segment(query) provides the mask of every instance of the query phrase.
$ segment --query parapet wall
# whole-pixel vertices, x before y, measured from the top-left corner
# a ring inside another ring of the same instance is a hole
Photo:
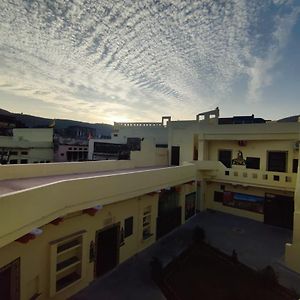
[[[22,178],[37,177],[57,175],[72,174],[88,173],[100,171],[108,171],[120,169],[130,169],[134,168],[134,163],[129,160],[109,160],[105,161],[94,161],[76,162],[60,163],[38,164],[32,164],[4,165],[0,165],[0,180],[15,179]]]

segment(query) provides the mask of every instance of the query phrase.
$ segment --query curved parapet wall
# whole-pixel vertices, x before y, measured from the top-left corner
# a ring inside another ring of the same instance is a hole
[[[74,162],[62,163],[36,164],[12,165],[0,165],[0,180],[5,180],[21,178],[27,178],[47,176],[58,175],[73,174],[77,174],[93,172],[102,171],[108,171],[120,169],[129,169],[134,168],[133,162],[128,160],[111,160],[107,161]]]
[[[105,205],[124,200],[172,186],[195,180],[195,168],[193,164],[188,164],[183,166],[162,168],[152,168],[141,170],[138,169],[103,175],[93,176],[86,174],[81,178],[60,180],[26,189],[0,196],[0,217],[2,224],[0,227],[0,247],[4,246],[30,231],[34,228],[42,226],[61,216],[98,205]]]

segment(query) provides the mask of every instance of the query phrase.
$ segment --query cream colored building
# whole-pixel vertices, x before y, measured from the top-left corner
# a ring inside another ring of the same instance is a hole
[[[142,140],[140,151],[131,152],[131,160],[38,164],[0,166],[0,272],[0,293],[10,299],[65,299],[86,286],[93,280],[148,246],[184,222],[199,210],[213,209],[278,226],[293,228],[293,244],[286,246],[286,264],[293,270],[300,273],[300,214],[299,210],[300,182],[298,167],[299,151],[297,147],[300,136],[300,123],[283,123],[271,122],[256,124],[219,124],[219,111],[215,110],[198,116],[195,120],[167,122],[168,148],[158,148],[152,138]],[[282,209],[272,212],[277,204]],[[285,211],[285,217],[280,216],[280,212]]]
[[[140,148],[140,142],[145,139],[153,141],[154,145],[158,148],[166,148],[168,141],[168,131],[167,124],[172,118],[168,116],[163,116],[161,122],[131,122],[123,123],[115,122],[114,125],[112,134],[110,139],[89,139],[88,160],[95,160],[114,159],[118,158],[119,152],[125,149],[121,145],[128,145],[128,148],[135,150]]]
[[[300,193],[299,155],[300,122],[273,122],[242,124],[219,124],[219,110],[212,111],[198,115],[195,120],[170,122],[168,126],[169,132],[169,149],[170,157],[168,162],[172,165],[180,165],[185,162],[193,162],[197,171],[198,191],[199,198],[198,209],[212,209],[256,220],[268,224],[293,230],[293,243],[286,245],[285,261],[288,267],[300,273]]]
[[[13,128],[13,136],[0,136],[0,156],[4,159],[7,164],[17,164],[40,163],[53,162],[53,128]]]

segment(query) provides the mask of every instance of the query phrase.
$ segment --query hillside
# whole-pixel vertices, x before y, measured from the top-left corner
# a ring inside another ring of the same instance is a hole
[[[53,119],[35,116],[24,114],[14,113],[1,109],[0,110],[0,121],[7,120],[8,116],[10,120],[14,120],[16,124],[24,124],[20,127],[36,128],[47,127],[53,123]],[[103,123],[91,123],[65,119],[55,119],[55,125],[54,129],[58,132],[67,128],[71,126],[76,126],[87,127],[92,128],[96,130],[96,135],[99,136],[103,135],[107,136],[111,134],[112,130],[112,125],[107,124]],[[18,128],[21,125],[17,125]]]

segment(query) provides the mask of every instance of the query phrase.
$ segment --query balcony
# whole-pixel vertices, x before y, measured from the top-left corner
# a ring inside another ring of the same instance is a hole
[[[297,173],[292,173],[274,172],[252,169],[248,169],[244,166],[232,166],[232,168],[226,168],[221,162],[217,161],[202,161],[196,163],[197,170],[201,171],[202,177],[208,180],[216,181],[225,182],[236,184],[265,187],[284,190],[289,191],[294,191],[296,184]]]

